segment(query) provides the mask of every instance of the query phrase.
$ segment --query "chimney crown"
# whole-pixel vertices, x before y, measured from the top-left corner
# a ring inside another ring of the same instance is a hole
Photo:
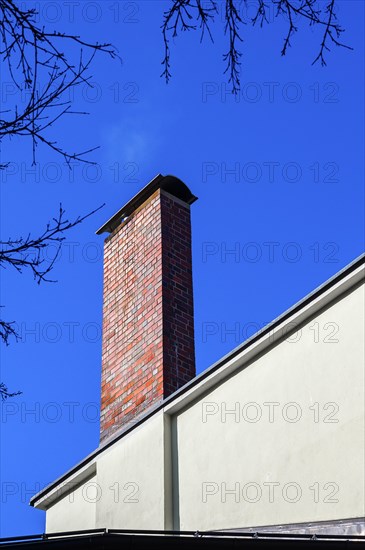
[[[144,202],[158,189],[162,189],[190,205],[197,200],[197,197],[193,195],[188,187],[179,179],[171,175],[164,176],[159,174],[140,191],[102,226],[95,233],[99,235],[105,232],[111,233],[126,218]]]

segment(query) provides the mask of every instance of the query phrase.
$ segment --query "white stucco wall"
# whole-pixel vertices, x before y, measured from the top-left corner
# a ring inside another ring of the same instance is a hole
[[[224,369],[217,375],[218,385],[209,389],[206,380],[192,390],[193,402],[188,392],[160,411],[95,458],[94,477],[85,481],[71,494],[56,498],[49,495],[36,506],[47,508],[47,532],[100,527],[127,529],[172,529],[191,530],[224,529],[353,518],[364,514],[364,285],[342,296],[302,325],[299,332],[279,342],[244,364],[240,358],[234,360],[237,365],[231,375],[224,379]]]
[[[364,513],[364,286],[337,302],[305,325],[297,335],[279,344],[200,399],[176,418],[178,449],[178,487],[174,488],[179,498],[179,529],[215,529],[356,517]],[[236,410],[236,414],[226,414],[227,409]]]
[[[93,466],[96,474],[80,482],[76,478],[66,485],[73,490],[60,489],[54,495],[52,504],[46,506],[46,532],[53,532],[88,529],[100,527],[131,529],[140,529],[142,524],[144,529],[164,529],[171,528],[171,523],[165,526],[171,506],[167,506],[168,500],[165,496],[165,477],[171,474],[165,470],[165,448],[170,449],[169,434],[165,434],[166,419],[161,411],[103,453]],[[169,470],[169,459],[166,466]]]
[[[47,510],[46,517],[46,532],[54,532],[93,529],[95,527],[96,502],[97,494],[96,476],[93,476],[82,484],[64,495],[60,499],[53,503],[51,507]]]
[[[131,529],[140,529],[143,523],[143,529],[164,529],[164,503],[164,417],[161,411],[130,434],[117,443],[101,456],[97,463],[97,477],[98,483],[103,490],[102,498],[97,502],[96,511],[96,527],[101,527]]]

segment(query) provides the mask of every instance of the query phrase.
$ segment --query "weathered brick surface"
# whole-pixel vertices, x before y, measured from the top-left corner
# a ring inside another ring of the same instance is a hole
[[[102,441],[121,427],[131,422],[152,405],[156,404],[193,378],[195,373],[191,244],[190,208],[159,189],[106,239],[104,254],[104,290],[100,437]]]

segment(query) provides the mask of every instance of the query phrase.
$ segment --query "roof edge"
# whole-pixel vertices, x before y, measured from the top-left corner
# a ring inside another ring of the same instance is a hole
[[[243,352],[252,348],[262,339],[271,335],[273,331],[283,323],[330,291],[347,278],[354,277],[349,288],[357,285],[364,277],[361,268],[365,266],[365,253],[358,257],[328,280],[291,307],[261,330],[256,333],[197,376],[161,402],[150,409],[133,424],[119,430],[85,458],[30,499],[30,505],[35,506],[47,497],[45,496],[81,469],[91,463],[96,457],[143,423],[159,411],[167,407],[170,414],[174,414],[174,403],[192,390],[199,384],[212,375],[230,361],[236,358]],[[349,290],[345,288],[339,295]],[[332,302],[329,298],[328,303]]]

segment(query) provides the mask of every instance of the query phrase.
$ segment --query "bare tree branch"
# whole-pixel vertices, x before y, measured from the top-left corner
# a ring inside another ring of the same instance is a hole
[[[8,240],[0,243],[0,267],[5,268],[9,266],[13,267],[18,273],[22,273],[24,269],[29,269],[32,273],[34,278],[39,285],[42,282],[57,282],[47,277],[52,270],[61,250],[62,244],[65,239],[65,232],[79,224],[102,208],[104,204],[91,212],[83,216],[79,216],[73,221],[69,221],[65,216],[65,211],[60,203],[58,215],[49,222],[41,235],[33,238],[30,234],[26,237],[20,237],[16,239],[9,238]],[[46,259],[43,253],[46,248],[52,243],[57,243],[57,251],[52,259]]]
[[[338,23],[336,15],[336,0],[282,0],[250,0],[250,7],[256,1],[257,7],[251,20],[251,24],[262,28],[265,23],[269,24],[270,20],[268,16],[270,6],[274,6],[276,18],[284,19],[288,25],[281,51],[282,56],[286,55],[295,34],[299,30],[299,23],[307,23],[311,26],[323,27],[324,31],[318,54],[314,60],[313,64],[319,61],[322,66],[326,66],[325,53],[330,51],[329,43],[352,50],[352,48],[341,42],[340,37],[344,31]],[[162,75],[168,83],[171,77],[171,57],[170,40],[177,37],[179,31],[196,30],[199,25],[202,30],[201,39],[202,41],[205,31],[213,41],[213,34],[210,26],[218,12],[217,1],[203,2],[196,0],[171,0],[172,5],[163,15],[162,33],[164,44],[164,58],[162,62],[164,69]],[[237,94],[240,90],[240,59],[242,54],[237,45],[242,39],[240,32],[241,25],[245,22],[242,17],[242,7],[247,6],[247,0],[223,0],[221,4],[224,5],[224,32],[229,38],[229,50],[222,56],[226,66],[223,74],[227,73],[232,93]]]
[[[12,336],[17,342],[19,339],[19,335],[16,330],[14,326],[15,322],[7,322],[0,319],[0,339],[5,345],[9,345],[9,340]],[[19,391],[14,392],[10,392],[6,384],[0,381],[0,392],[1,402],[9,398],[14,397],[23,393]]]
[[[14,327],[15,322],[14,321],[10,322],[5,322],[7,321],[0,320],[0,338],[4,344],[9,345],[9,341],[10,337],[14,337],[16,341],[17,340],[19,339],[19,335]]]
[[[242,40],[239,34],[239,25],[243,22],[235,5],[234,0],[226,0],[225,17],[226,22],[225,27],[225,34],[229,34],[229,47],[228,52],[223,55],[223,59],[228,64],[224,72],[229,74],[228,83],[230,83],[232,87],[232,93],[237,94],[240,89],[240,66],[241,64],[239,60],[242,55],[237,48],[237,42]]]
[[[322,40],[319,53],[315,59],[312,64],[314,64],[318,61],[320,61],[322,66],[326,66],[327,64],[324,57],[324,51],[330,51],[328,44],[330,42],[334,43],[337,46],[352,50],[352,48],[339,41],[341,36],[344,31],[337,22],[337,17],[334,10],[335,8],[335,0],[330,0],[326,8],[327,18],[327,22],[325,25],[325,29]]]
[[[28,270],[32,273],[35,281],[39,284],[42,282],[56,282],[55,280],[48,277],[50,273],[53,269],[56,261],[61,251],[62,245],[65,239],[65,232],[73,228],[102,208],[104,204],[83,216],[78,216],[74,221],[69,221],[65,216],[65,211],[60,203],[58,215],[51,220],[46,226],[45,230],[37,237],[32,237],[29,233],[26,237],[10,238],[6,241],[0,243],[0,268],[12,267],[19,273]],[[0,339],[5,345],[9,345],[9,340],[13,337],[17,341],[20,337],[16,330],[14,321],[9,322],[2,319],[0,321]],[[22,392],[9,392],[7,387],[2,381],[0,384],[0,394],[2,399],[18,395]],[[56,252],[52,258],[44,254],[47,248],[56,242]]]
[[[21,391],[14,392],[10,392],[8,389],[8,388],[4,383],[0,382],[0,396],[2,401],[4,401],[9,398],[16,396],[23,394],[22,393]]]
[[[79,36],[67,34],[56,30],[52,32],[36,23],[37,10],[27,9],[21,3],[14,0],[0,0],[0,53],[3,62],[2,71],[2,83],[8,79],[16,91],[16,100],[8,101],[5,110],[0,110],[0,141],[18,136],[31,138],[33,164],[36,164],[36,152],[39,144],[45,145],[62,156],[71,169],[71,161],[76,160],[91,164],[95,163],[84,157],[97,148],[93,147],[80,152],[70,151],[49,136],[50,129],[65,115],[88,113],[73,111],[70,91],[83,83],[91,87],[89,69],[96,54],[100,52],[109,55],[112,59],[119,58],[115,49],[108,43],[91,43],[84,40]],[[38,284],[42,282],[55,282],[49,276],[60,253],[65,236],[65,232],[71,229],[99,210],[102,206],[85,215],[70,221],[65,217],[65,212],[61,204],[57,216],[47,224],[45,230],[36,238],[29,234],[25,237],[11,238],[4,242],[0,242],[0,268],[12,267],[19,273],[29,270]],[[0,319],[0,340],[8,346],[11,339],[19,340],[15,323]],[[2,399],[18,395],[22,392],[10,392],[3,381],[0,385],[0,394]],[[56,243],[56,252],[51,260],[45,254],[45,250]],[[6,169],[9,163],[3,162],[0,166],[0,170]],[[67,48],[67,56],[62,48]]]
[[[108,43],[88,43],[76,35],[71,35],[56,31],[50,32],[36,25],[35,20],[38,11],[31,9],[21,9],[14,0],[0,0],[0,53],[6,65],[8,74],[20,95],[25,92],[28,98],[24,105],[17,103],[11,105],[9,109],[0,112],[0,140],[6,137],[25,136],[31,138],[33,163],[36,163],[36,150],[39,143],[44,144],[63,157],[68,165],[73,160],[93,164],[84,157],[96,148],[95,147],[79,152],[70,152],[49,137],[46,131],[56,123],[63,115],[74,114],[88,114],[83,112],[74,113],[71,109],[71,101],[67,95],[71,89],[83,83],[91,86],[88,71],[96,53],[101,51],[113,58],[119,57],[115,49]],[[61,49],[62,45],[68,48],[74,43],[77,47],[77,61],[70,60],[73,53],[65,55]],[[86,57],[84,51],[89,52]]]
[[[195,12],[197,21],[200,22],[201,36],[201,42],[206,31],[213,42],[213,38],[209,25],[210,21],[214,21],[214,14],[218,13],[216,1],[212,0],[205,2],[201,0],[191,1],[193,0],[172,0],[173,4],[171,8],[165,12],[163,17],[162,32],[164,43],[165,54],[162,62],[164,69],[161,75],[168,83],[172,75],[170,72],[170,57],[171,55],[169,33],[172,38],[177,38],[179,30],[183,31],[196,30],[197,25],[191,23],[194,17]]]

